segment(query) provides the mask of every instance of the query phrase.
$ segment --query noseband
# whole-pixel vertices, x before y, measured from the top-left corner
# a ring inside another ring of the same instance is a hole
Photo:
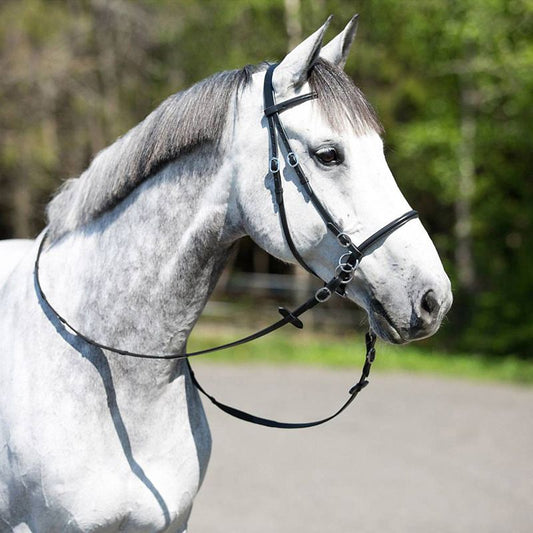
[[[221,403],[203,389],[197,380],[188,360],[189,357],[210,353],[244,344],[264,336],[290,323],[300,329],[304,326],[299,317],[317,305],[326,302],[334,292],[344,296],[346,285],[352,280],[360,262],[373,246],[382,241],[410,220],[418,217],[418,212],[411,210],[393,220],[356,246],[331,215],[315,194],[309,181],[300,165],[297,154],[291,149],[290,142],[279,117],[280,113],[306,101],[317,98],[317,93],[310,93],[292,98],[276,104],[274,98],[272,79],[276,65],[271,65],[267,70],[264,81],[264,111],[268,125],[270,144],[270,159],[269,170],[273,179],[275,196],[283,234],[291,252],[300,265],[315,276],[319,277],[307,263],[299,252],[291,235],[284,203],[282,180],[280,169],[280,152],[284,154],[285,163],[294,170],[303,189],[303,193],[310,201],[323,220],[328,230],[332,233],[343,250],[335,266],[333,276],[307,300],[292,311],[280,306],[281,319],[267,327],[248,336],[223,345],[188,353],[148,354],[138,353],[105,345],[92,339],[71,325],[52,305],[42,289],[39,277],[39,263],[47,237],[46,231],[40,243],[34,265],[34,279],[36,291],[42,302],[61,323],[75,335],[94,347],[125,356],[148,359],[186,359],[193,383],[211,402],[227,413],[240,419],[264,426],[287,429],[314,427],[335,418],[349,406],[361,390],[367,386],[371,365],[374,360],[376,335],[370,330],[366,335],[366,355],[360,379],[357,383],[350,388],[348,400],[332,415],[317,421],[300,423],[285,423],[259,417]],[[278,136],[281,141],[282,151],[278,145]]]

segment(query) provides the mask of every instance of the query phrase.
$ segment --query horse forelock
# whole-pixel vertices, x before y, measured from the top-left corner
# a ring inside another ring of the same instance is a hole
[[[229,108],[239,90],[249,84],[253,73],[265,69],[267,64],[263,63],[257,66],[248,65],[242,69],[218,73],[185,90],[172,95],[135,127],[97,154],[87,169],[77,178],[67,180],[47,207],[49,237],[53,240],[88,223],[114,207],[137,187],[167,164],[188,153],[203,148],[204,163],[209,167],[217,165],[224,154],[220,142],[224,134]],[[341,131],[349,124],[357,134],[383,130],[374,111],[361,92],[343,71],[326,61],[319,60],[310,72],[309,81],[312,90],[318,94],[319,107],[332,127]]]
[[[346,73],[340,68],[323,59],[319,59],[312,68],[309,77],[309,83],[312,90],[317,93],[319,106],[320,109],[331,126],[338,131],[342,131],[348,127],[352,129],[355,134],[362,135],[374,131],[381,134],[384,130],[373,108],[360,90]]]

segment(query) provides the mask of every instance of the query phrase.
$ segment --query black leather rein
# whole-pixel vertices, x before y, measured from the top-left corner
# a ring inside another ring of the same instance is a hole
[[[187,359],[187,363],[193,383],[212,403],[227,413],[242,420],[269,427],[292,429],[312,427],[322,424],[336,417],[350,405],[358,394],[368,383],[368,376],[375,357],[375,347],[376,335],[370,330],[366,335],[366,354],[360,379],[349,389],[349,397],[341,407],[332,415],[316,421],[300,423],[288,423],[262,418],[221,403],[203,389],[197,380],[187,358],[238,346],[260,338],[290,323],[300,329],[304,326],[299,317],[317,305],[327,301],[333,293],[344,294],[346,285],[352,280],[360,261],[376,243],[380,242],[409,221],[419,216],[414,209],[395,219],[377,231],[357,246],[351,240],[342,230],[315,194],[299,163],[297,155],[292,151],[288,137],[279,118],[279,113],[296,105],[317,97],[315,93],[304,94],[277,104],[274,100],[274,91],[271,79],[276,65],[271,65],[266,72],[264,83],[264,103],[269,132],[270,146],[270,172],[273,178],[275,195],[283,233],[290,249],[297,261],[307,270],[317,276],[299,253],[291,235],[283,199],[283,191],[279,160],[278,135],[285,152],[285,162],[293,168],[307,196],[341,246],[345,250],[339,258],[332,278],[328,281],[303,303],[292,311],[282,307],[278,308],[282,318],[270,325],[246,337],[218,346],[198,351],[157,354],[138,353],[106,345],[92,339],[74,327],[53,307],[41,286],[39,275],[39,264],[47,237],[46,231],[38,248],[34,269],[34,280],[37,293],[43,302],[57,319],[73,333],[90,345],[120,355],[148,359]]]

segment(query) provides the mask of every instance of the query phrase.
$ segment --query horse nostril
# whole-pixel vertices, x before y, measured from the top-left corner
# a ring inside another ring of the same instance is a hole
[[[421,302],[421,310],[428,314],[431,318],[439,312],[440,306],[434,291],[429,289],[423,296]]]
[[[423,295],[418,302],[413,304],[412,312],[407,337],[409,340],[413,340],[423,338],[434,333],[440,324],[444,315],[448,310],[451,303],[451,298],[446,294],[440,296],[438,291],[429,288]]]

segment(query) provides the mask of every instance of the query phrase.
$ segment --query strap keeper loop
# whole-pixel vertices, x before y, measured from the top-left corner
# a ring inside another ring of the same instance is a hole
[[[292,151],[287,154],[287,160],[289,165],[294,168],[295,167],[299,164],[298,156],[293,152]]]
[[[281,315],[285,318],[288,318],[290,323],[294,326],[299,329],[303,329],[303,322],[291,312],[287,309],[283,307],[279,307],[278,310]]]
[[[270,172],[274,174],[275,173],[279,172],[279,159],[276,157],[272,157],[270,161],[270,165],[269,166]]]
[[[359,393],[362,390],[369,384],[369,381],[365,379],[366,380],[361,381],[356,384],[349,390],[349,394],[352,395]]]

